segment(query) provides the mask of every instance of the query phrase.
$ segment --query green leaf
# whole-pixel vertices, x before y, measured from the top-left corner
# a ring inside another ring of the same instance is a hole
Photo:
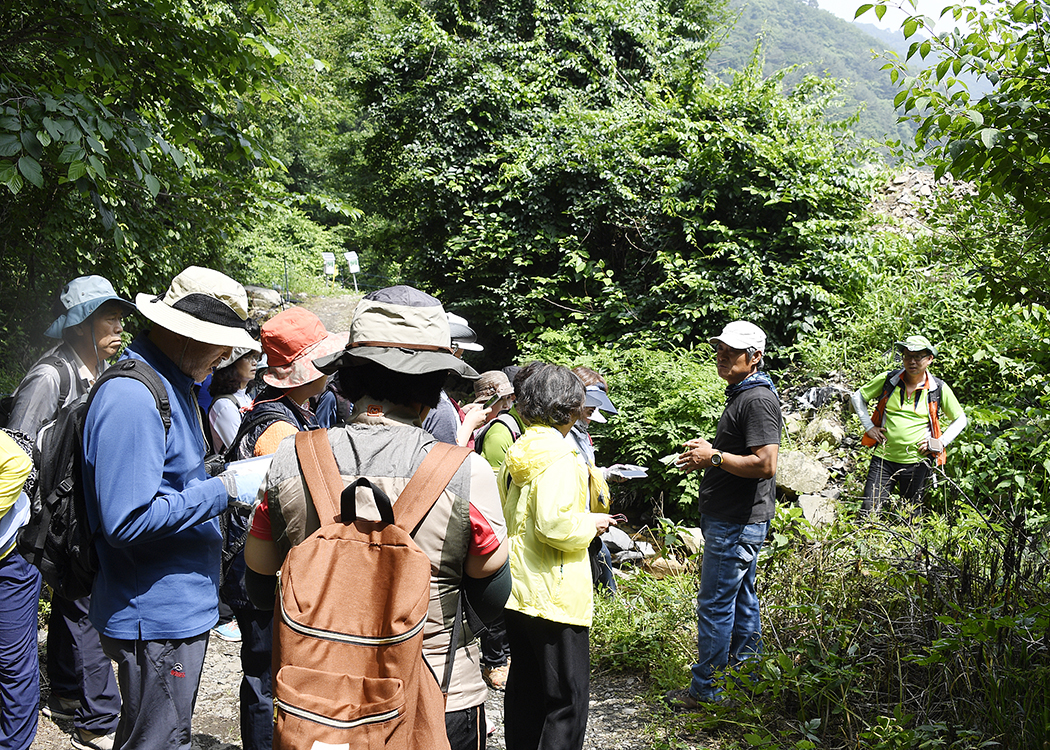
[[[21,152],[22,146],[20,139],[17,136],[9,134],[2,134],[0,137],[0,157],[10,157]]]
[[[87,169],[85,163],[80,160],[70,162],[67,174],[67,181],[74,182],[87,173]]]
[[[20,118],[12,116],[4,116],[0,118],[0,128],[12,131],[20,131],[22,127]]]
[[[18,158],[18,169],[24,177],[34,185],[39,188],[43,187],[42,165],[30,156],[26,155]]]
[[[860,6],[857,10],[855,14],[854,19],[858,18],[873,8],[874,4],[869,3]]]
[[[154,199],[156,198],[160,190],[161,185],[158,179],[154,175],[146,173],[144,177],[144,182],[148,190]]]
[[[985,128],[980,131],[980,138],[982,142],[987,149],[990,149],[994,147],[999,139],[1000,131],[994,128]]]

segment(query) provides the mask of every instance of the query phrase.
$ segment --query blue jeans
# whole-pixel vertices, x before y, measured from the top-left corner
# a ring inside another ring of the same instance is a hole
[[[715,701],[720,699],[721,688],[715,685],[715,673],[729,665],[736,666],[762,652],[759,602],[755,588],[755,581],[758,555],[770,527],[770,521],[745,525],[727,522],[703,515],[700,519],[704,540],[700,586],[697,597],[698,661],[693,665],[690,692],[698,700]]]

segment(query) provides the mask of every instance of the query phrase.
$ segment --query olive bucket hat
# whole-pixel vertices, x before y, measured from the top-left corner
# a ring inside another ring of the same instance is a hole
[[[443,371],[449,371],[472,381],[480,376],[476,371],[454,355],[448,318],[439,300],[413,287],[400,285],[375,291],[365,296],[358,304],[351,323],[349,341],[344,350],[314,361],[314,365],[322,372],[330,374],[338,369],[372,362],[392,371],[412,375]]]

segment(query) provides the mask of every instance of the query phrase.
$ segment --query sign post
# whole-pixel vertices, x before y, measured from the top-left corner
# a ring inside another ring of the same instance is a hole
[[[331,252],[322,252],[322,257],[324,265],[324,274],[331,277],[332,281],[332,286],[334,289],[334,285],[336,270],[335,255]]]
[[[349,251],[344,254],[349,270],[353,277],[354,282],[355,292],[359,291],[356,276],[360,271],[359,261],[357,253],[353,251]]]

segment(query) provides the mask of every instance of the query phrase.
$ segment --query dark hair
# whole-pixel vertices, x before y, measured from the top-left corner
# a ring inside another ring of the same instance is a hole
[[[523,420],[530,424],[539,424],[557,427],[574,423],[580,417],[585,396],[584,387],[580,379],[567,368],[556,365],[533,363],[540,364],[521,384],[521,390],[517,395],[517,408]]]
[[[440,394],[450,372],[445,370],[419,374],[407,374],[393,371],[373,362],[365,362],[359,365],[340,368],[336,373],[337,386],[342,394],[352,402],[356,402],[366,395],[374,399],[406,406],[417,403],[436,408],[440,398]]]
[[[533,361],[526,365],[519,368],[512,381],[512,385],[514,389],[516,396],[520,397],[522,383],[526,380],[541,367],[546,366],[546,363],[539,361]]]
[[[230,365],[214,371],[208,389],[211,396],[214,397],[235,393],[239,388],[239,383],[240,379],[235,367],[240,360],[240,358]]]

